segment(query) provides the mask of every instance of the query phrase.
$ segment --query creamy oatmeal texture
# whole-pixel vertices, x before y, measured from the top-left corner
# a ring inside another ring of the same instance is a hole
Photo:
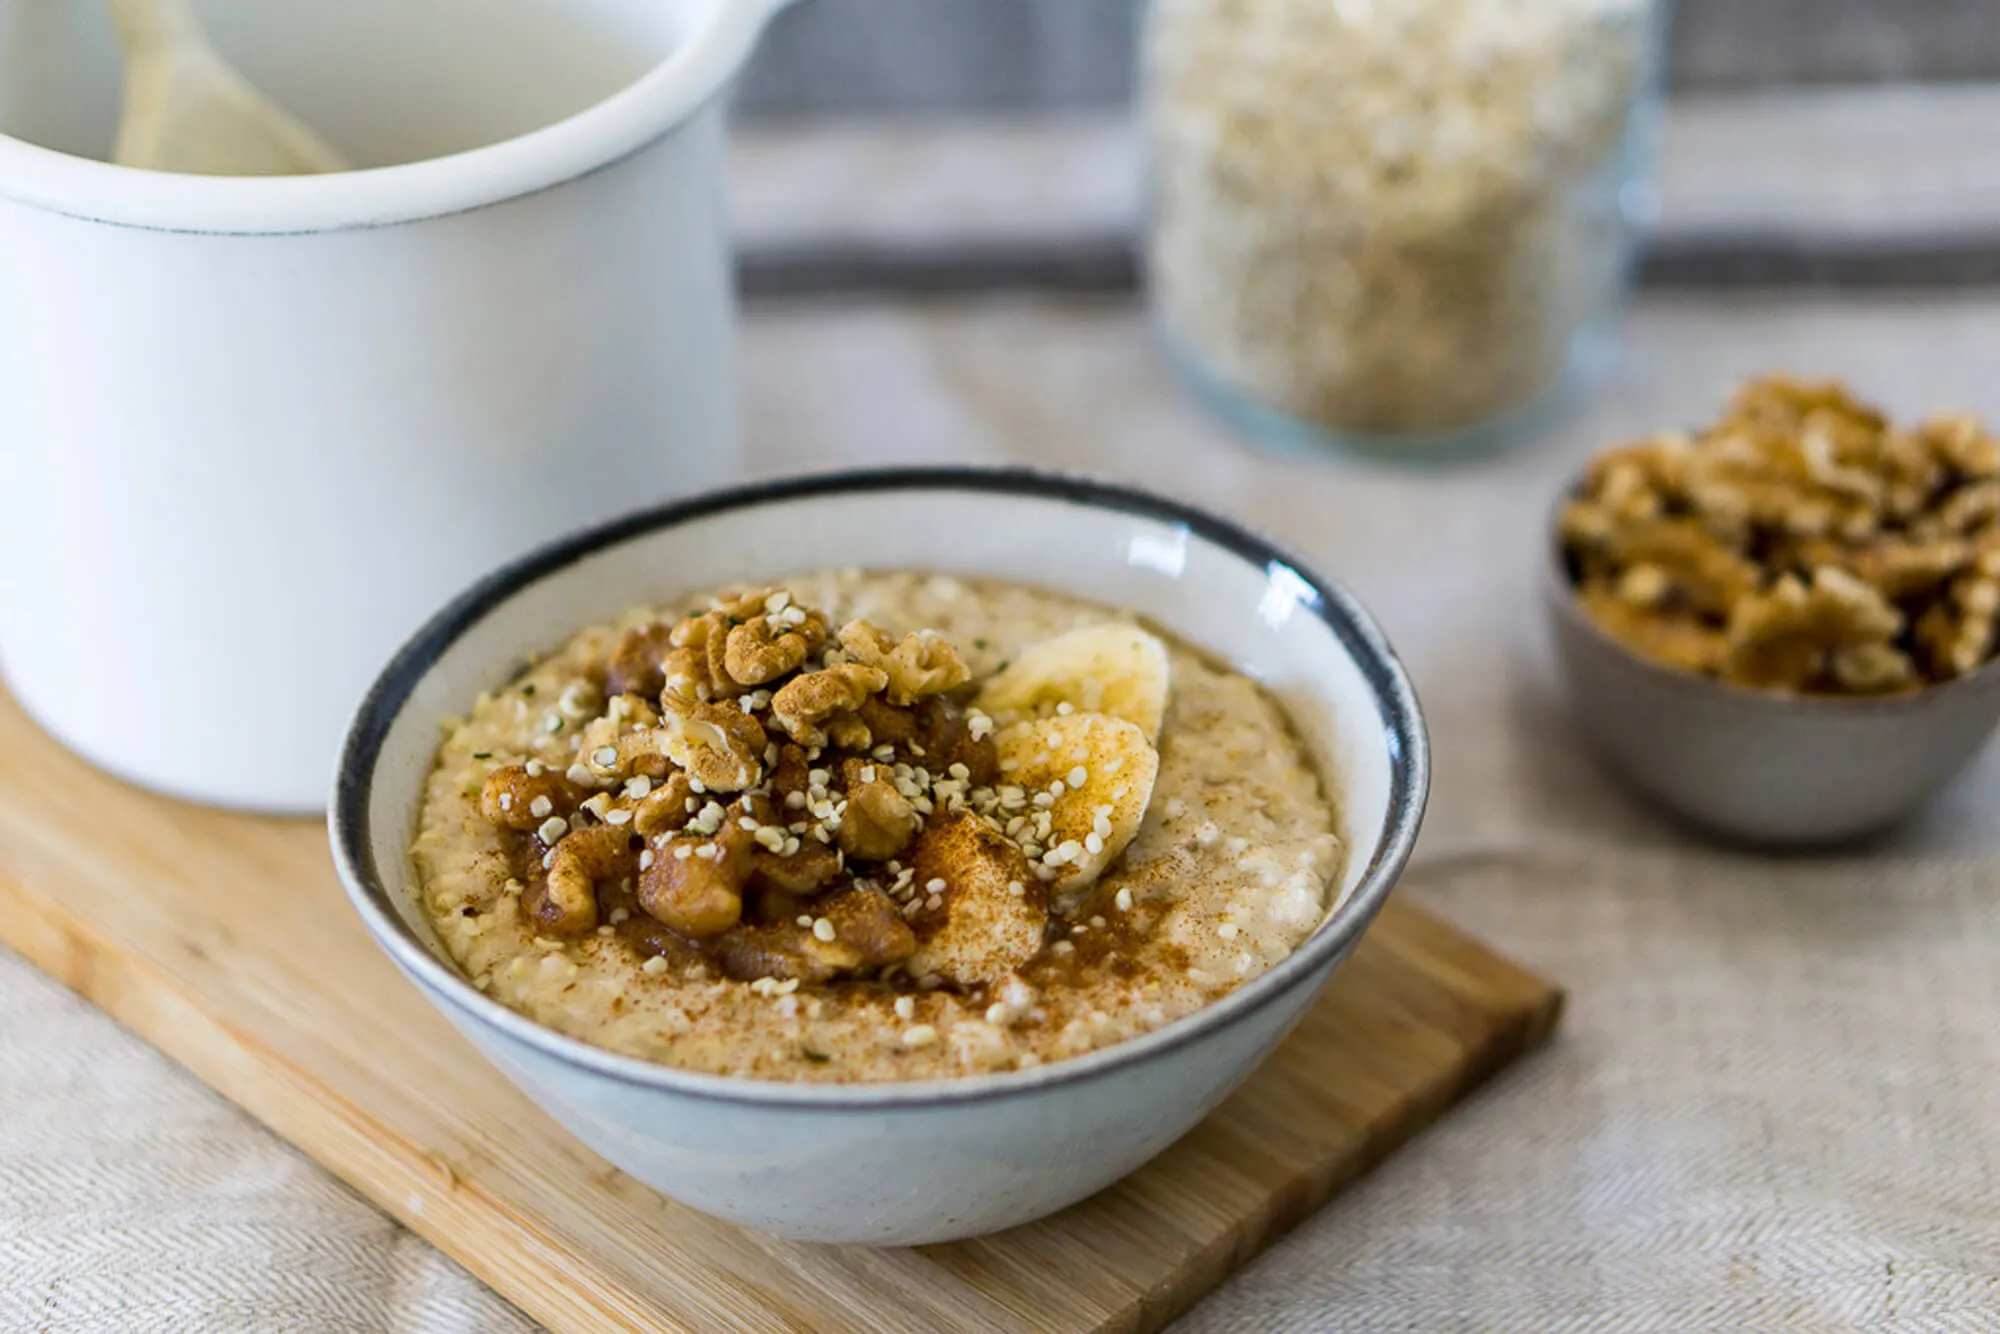
[[[755,594],[693,599],[585,631],[451,726],[429,783],[414,854],[426,908],[448,952],[482,992],[552,1028],[610,1049],[686,1069],[767,1079],[837,1082],[925,1079],[1013,1069],[1082,1054],[1158,1028],[1213,1001],[1282,960],[1326,918],[1343,861],[1335,810],[1277,706],[1255,683],[1096,605],[1017,585],[904,574],[812,574]]]

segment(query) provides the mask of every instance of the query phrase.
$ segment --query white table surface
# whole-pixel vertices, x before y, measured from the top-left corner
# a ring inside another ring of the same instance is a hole
[[[1250,453],[1171,385],[1129,304],[1020,298],[931,305],[829,304],[756,307],[748,319],[746,366],[750,451],[757,474],[892,461],[1030,462],[1119,476],[1211,505],[1278,536],[1373,605],[1414,672],[1434,730],[1435,799],[1408,890],[1572,987],[1565,1032],[1344,1195],[1190,1313],[1184,1329],[1991,1329],[2000,1327],[2000,750],[1917,821],[1874,847],[1825,859],[1759,860],[1702,848],[1610,785],[1582,752],[1549,686],[1531,593],[1538,526],[1555,484],[1595,445],[1664,423],[1699,421],[1736,379],[1769,367],[1845,375],[1900,413],[1951,403],[2000,417],[2000,296],[1841,299],[1755,295],[1645,300],[1628,323],[1626,358],[1586,409],[1546,441],[1481,465],[1413,470]],[[460,1270],[164,1058],[10,954],[0,958],[0,1330],[511,1330],[527,1323]]]

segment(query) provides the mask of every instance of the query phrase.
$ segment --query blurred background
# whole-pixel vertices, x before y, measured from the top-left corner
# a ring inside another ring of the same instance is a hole
[[[1115,107],[1131,94],[1139,0],[815,0],[780,18],[752,66],[742,91],[746,109],[761,113],[837,113],[1091,110]],[[1776,85],[1968,80],[2000,76],[2000,7],[1987,0],[1679,0],[1670,63],[1672,85],[1681,90],[1738,90]]]
[[[1138,282],[1132,242],[1139,223],[1142,138],[1131,127],[1145,0],[812,0],[778,18],[741,84],[736,199],[746,289],[753,293],[870,289],[1089,288],[1128,290]],[[2000,279],[2000,4],[1980,0],[1684,0],[1673,6],[1663,57],[1671,107],[1645,216],[1640,281],[1667,287],[1928,287]]]

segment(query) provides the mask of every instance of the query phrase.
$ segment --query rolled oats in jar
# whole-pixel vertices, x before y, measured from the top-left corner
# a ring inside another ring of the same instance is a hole
[[[1234,416],[1273,431],[1363,444],[1472,443],[1531,414],[1603,337],[1627,277],[1633,205],[1658,44],[1653,0],[1152,0],[1143,43],[1141,113],[1149,144],[1150,202],[1146,259],[1154,315],[1182,369]]]

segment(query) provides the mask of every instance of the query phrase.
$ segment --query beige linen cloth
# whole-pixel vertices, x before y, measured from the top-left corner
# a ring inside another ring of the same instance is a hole
[[[1583,752],[1552,694],[1533,607],[1535,538],[1555,484],[1591,446],[1651,426],[1699,419],[1735,379],[1771,366],[1848,375],[1899,412],[1957,403],[2000,417],[1989,349],[2000,344],[2000,302],[1707,299],[1647,303],[1630,322],[1626,365],[1559,437],[1481,465],[1416,471],[1246,453],[1174,392],[1128,305],[1029,302],[769,308],[751,318],[747,363],[753,462],[761,472],[894,460],[1027,461],[1128,477],[1229,511],[1285,540],[1374,605],[1414,672],[1434,729],[1437,790],[1408,891],[1569,986],[1572,1007],[1559,1037],[1405,1148],[1183,1318],[1184,1330],[2000,1330],[2000,751],[1914,823],[1870,847],[1820,858],[1759,858],[1700,845],[1608,783]],[[457,1268],[164,1059],[10,955],[0,960],[0,1330],[518,1330],[529,1324]]]

